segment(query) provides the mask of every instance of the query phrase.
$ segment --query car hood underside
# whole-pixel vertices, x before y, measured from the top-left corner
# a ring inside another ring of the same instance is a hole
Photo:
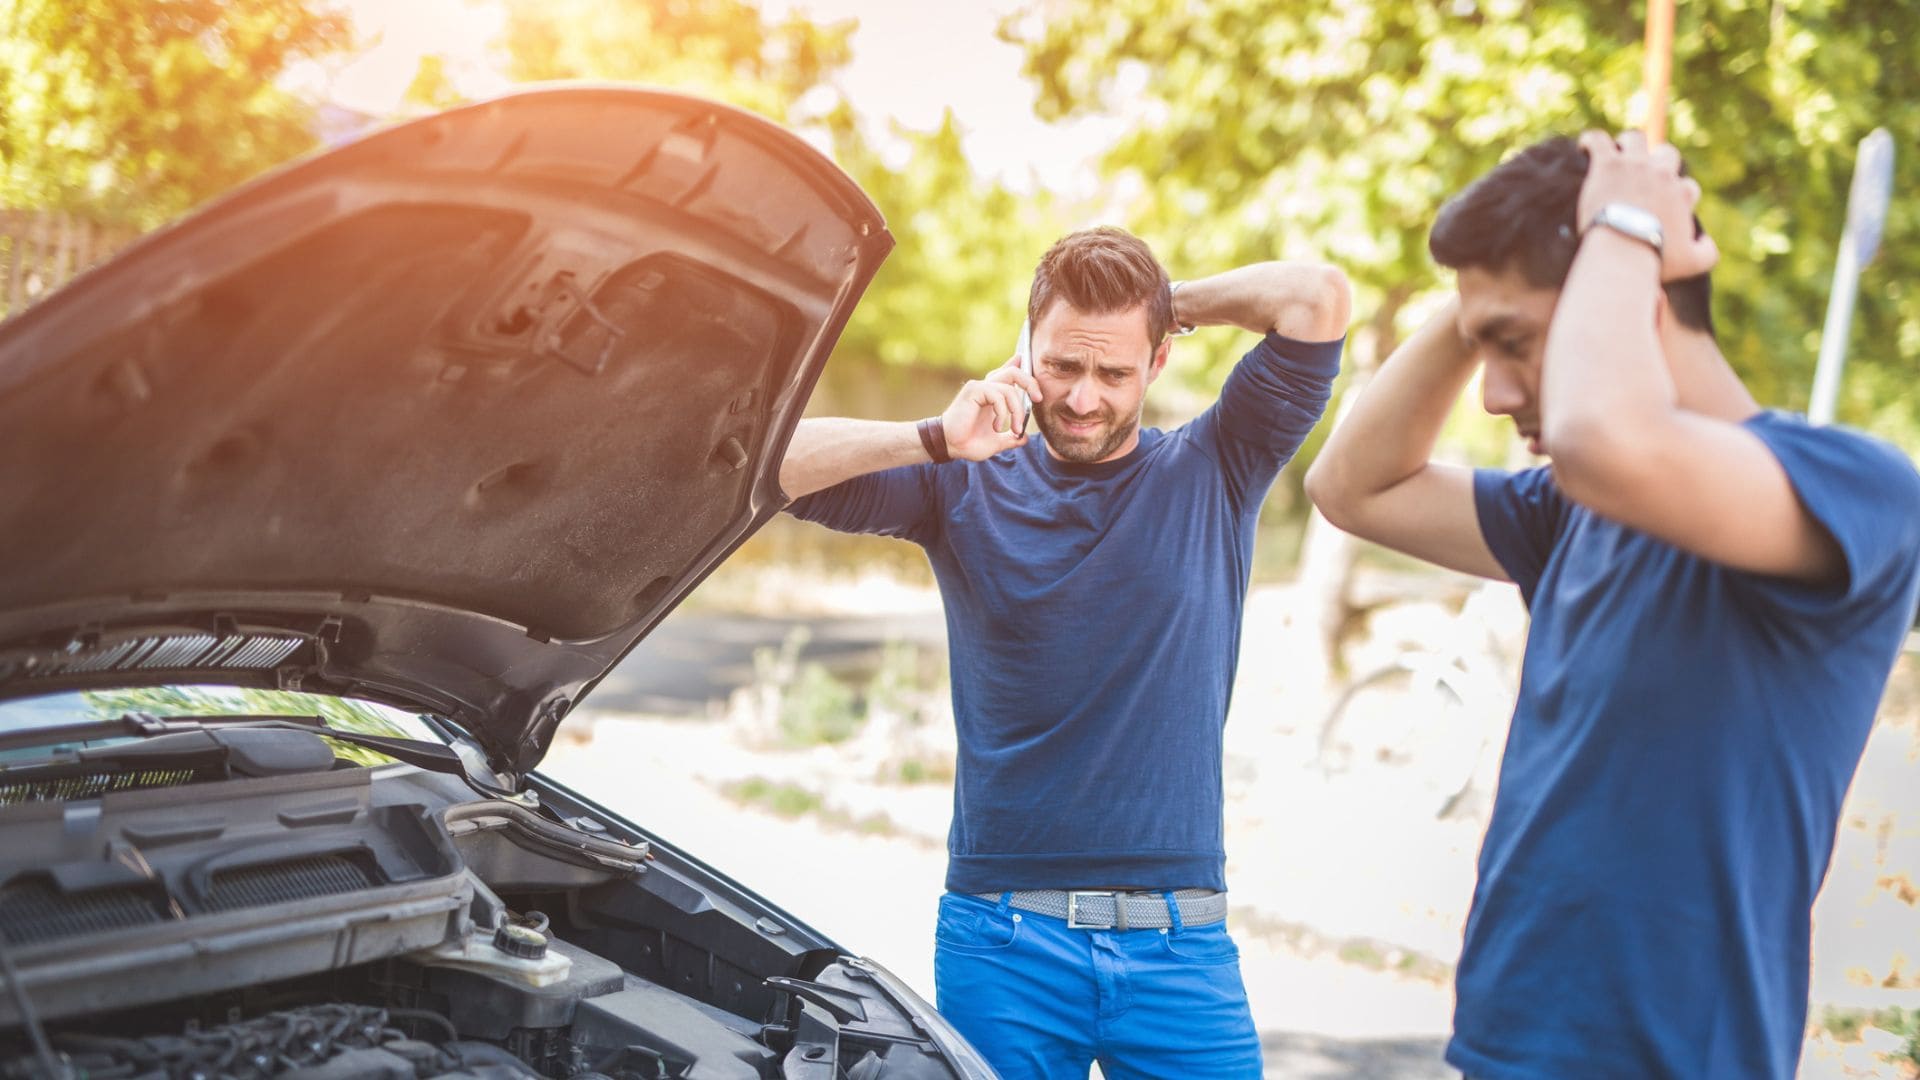
[[[273,174],[141,243],[0,327],[0,517],[10,567],[0,582],[0,697],[107,684],[208,681],[359,696],[438,711],[472,731],[504,774],[532,768],[570,707],[707,573],[779,507],[778,462],[829,350],[892,242],[878,212],[853,183],[809,146],[764,120],[713,103],[637,89],[572,88],[520,94],[395,127]]]

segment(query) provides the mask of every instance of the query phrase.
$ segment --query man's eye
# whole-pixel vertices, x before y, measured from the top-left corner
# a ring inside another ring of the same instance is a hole
[[[1498,350],[1510,356],[1520,356],[1526,343],[1525,339],[1510,338],[1496,341],[1495,345]]]

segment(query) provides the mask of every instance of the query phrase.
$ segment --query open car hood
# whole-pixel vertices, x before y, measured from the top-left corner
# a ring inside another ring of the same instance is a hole
[[[0,698],[91,686],[197,681],[357,696],[436,711],[473,733],[498,771],[515,779],[539,761],[566,712],[684,596],[779,507],[778,464],[823,362],[892,241],[873,203],[825,157],[767,120],[712,102],[635,89],[573,87],[529,92],[407,123],[281,170],[151,236],[0,327]]]

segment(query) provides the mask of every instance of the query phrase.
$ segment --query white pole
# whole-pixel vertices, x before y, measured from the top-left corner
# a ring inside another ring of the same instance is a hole
[[[1861,269],[1876,253],[1891,191],[1894,143],[1888,131],[1879,127],[1861,140],[1849,194],[1845,227],[1841,239],[1808,413],[1809,420],[1819,425],[1832,422],[1846,353]]]
[[[1824,425],[1832,422],[1849,337],[1860,269],[1853,235],[1848,232],[1843,234],[1821,338],[1820,350],[1807,417],[1814,423]]]

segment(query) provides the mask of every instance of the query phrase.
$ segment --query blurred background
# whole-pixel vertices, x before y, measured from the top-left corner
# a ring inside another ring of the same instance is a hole
[[[937,412],[960,381],[1006,359],[1036,258],[1063,231],[1105,221],[1138,231],[1179,278],[1273,257],[1336,262],[1356,284],[1356,315],[1334,412],[1451,286],[1426,255],[1425,230],[1440,202],[1513,149],[1547,134],[1641,122],[1642,5],[1552,0],[1054,0],[931,4],[840,0],[0,0],[0,300],[12,314],[133,239],[267,168],[387,123],[547,79],[631,80],[725,99],[793,127],[835,159],[879,204],[899,242],[841,339],[810,412],[904,419]],[[1267,500],[1227,743],[1229,875],[1246,977],[1275,1077],[1440,1077],[1451,977],[1514,685],[1526,617],[1511,586],[1479,586],[1353,542],[1313,515],[1299,488],[1325,424]],[[566,727],[547,767],[931,991],[931,930],[942,874],[954,759],[943,619],[924,559],[911,545],[836,536],[780,517],[753,539],[618,669]],[[1806,408],[1859,139],[1883,125],[1897,144],[1893,199],[1878,257],[1862,277],[1838,419],[1920,452],[1920,196],[1920,1],[1687,0],[1677,10],[1670,134],[1708,194],[1699,213],[1723,250],[1715,312],[1724,349],[1766,405]],[[1920,679],[1909,656],[1896,672],[1850,798],[1819,907],[1805,1077],[1920,1077]],[[1249,338],[1214,329],[1181,340],[1149,403],[1150,423],[1171,427],[1203,409]],[[1506,425],[1482,414],[1474,391],[1454,413],[1443,452],[1474,464],[1526,464]]]

